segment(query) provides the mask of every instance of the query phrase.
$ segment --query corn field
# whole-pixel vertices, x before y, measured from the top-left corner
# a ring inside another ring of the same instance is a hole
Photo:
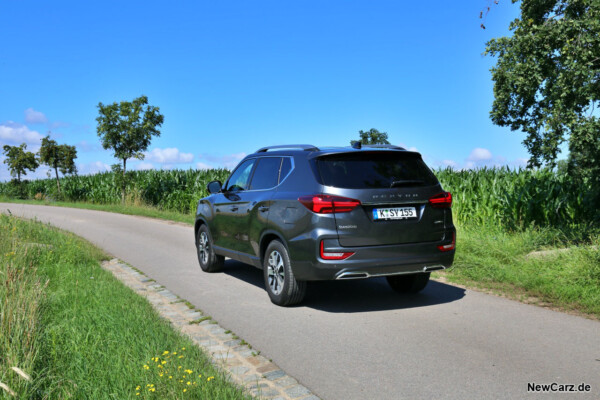
[[[484,169],[458,171],[447,169],[435,171],[444,188],[453,194],[453,210],[454,220],[461,224],[488,224],[499,225],[509,229],[518,229],[530,226],[569,227],[598,224],[600,213],[594,203],[593,188],[576,187],[568,175],[545,169],[535,170],[513,170],[506,168],[482,168]],[[153,206],[160,209],[188,213],[194,213],[198,199],[207,195],[206,184],[213,180],[226,181],[230,171],[223,169],[207,170],[152,170],[127,172],[128,203]],[[62,197],[68,201],[78,201],[105,204],[117,204],[121,202],[119,176],[110,171],[93,175],[65,177],[61,179]],[[28,198],[56,198],[56,183],[52,178],[26,182],[21,195]],[[11,197],[11,183],[0,183],[0,195]]]

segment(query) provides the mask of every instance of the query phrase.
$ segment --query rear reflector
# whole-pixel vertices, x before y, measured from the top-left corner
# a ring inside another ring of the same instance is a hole
[[[313,212],[323,214],[334,213],[342,213],[349,212],[361,204],[359,200],[352,199],[338,196],[324,195],[309,195],[298,198],[298,199],[304,206]]]
[[[429,199],[429,202],[433,207],[438,208],[450,208],[452,204],[452,196],[450,192],[443,192],[436,195],[435,195]]]
[[[320,257],[325,260],[342,260],[346,259],[356,253],[352,252],[325,252],[324,249],[324,244],[322,240],[320,243]]]
[[[455,249],[456,239],[455,233],[453,231],[452,236],[452,241],[450,244],[442,245],[438,245],[437,247],[439,251],[445,252],[450,251]]]

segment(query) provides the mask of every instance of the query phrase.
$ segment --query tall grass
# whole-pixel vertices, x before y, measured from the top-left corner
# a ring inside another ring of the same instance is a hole
[[[571,231],[586,231],[600,223],[600,204],[594,203],[594,188],[576,186],[567,174],[546,169],[534,170],[499,168],[482,168],[484,169],[458,171],[447,169],[435,171],[445,189],[451,191],[454,197],[453,216],[460,225],[479,225],[500,226],[510,230],[520,230],[533,226],[558,228]],[[187,214],[194,213],[198,199],[207,195],[206,184],[213,180],[225,181],[230,173],[224,169],[207,170],[163,170],[133,171],[128,173],[128,204],[153,206],[159,209]],[[93,175],[61,178],[62,196],[66,201],[102,204],[120,204],[121,198],[118,177],[112,171]],[[27,182],[21,190],[31,200],[35,195],[57,198],[55,181],[50,179]],[[11,183],[0,183],[0,195],[11,196]]]
[[[38,222],[24,221],[1,214],[0,219],[0,337],[0,381],[5,384],[22,399],[133,399],[140,398],[193,399],[247,399],[240,389],[230,384],[191,340],[175,332],[168,323],[159,316],[145,299],[123,285],[99,265],[98,260],[105,257],[99,250],[81,239]],[[180,384],[178,379],[169,379],[144,366],[155,364],[151,358],[164,355],[166,351],[179,351],[183,358],[177,357],[178,365],[194,373],[187,378],[196,385]],[[23,380],[12,369],[17,367],[31,375],[32,381]],[[7,395],[0,388],[0,399]]]

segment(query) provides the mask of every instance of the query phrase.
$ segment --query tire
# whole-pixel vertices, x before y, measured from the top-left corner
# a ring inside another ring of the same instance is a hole
[[[393,290],[399,293],[417,293],[421,291],[425,288],[428,283],[430,277],[430,273],[419,273],[415,274],[403,275],[398,275],[390,276],[386,277],[388,283]]]
[[[266,290],[272,302],[277,305],[282,306],[289,306],[300,303],[304,298],[306,290],[306,282],[296,280],[291,268],[291,264],[288,252],[285,246],[279,240],[273,240],[269,245],[266,250],[263,262],[263,272]]]
[[[218,272],[222,271],[224,264],[224,256],[220,256],[214,253],[212,238],[206,225],[201,225],[196,236],[196,246],[198,259],[201,269],[205,272]]]

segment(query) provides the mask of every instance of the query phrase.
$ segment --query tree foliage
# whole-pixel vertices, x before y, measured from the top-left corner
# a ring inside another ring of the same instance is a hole
[[[135,158],[142,160],[153,136],[160,136],[159,128],[165,120],[158,107],[148,105],[148,97],[143,95],[130,102],[124,101],[107,105],[98,103],[99,115],[96,119],[98,123],[97,129],[103,148],[113,150],[114,156],[122,161],[122,200],[125,200],[126,180],[126,163],[128,159]]]
[[[60,183],[58,173],[59,169],[63,175],[76,173],[77,169],[74,161],[77,156],[77,152],[75,146],[64,145],[58,145],[55,140],[50,139],[50,135],[48,135],[42,139],[41,146],[39,153],[40,162],[54,169],[58,192],[60,195]]]
[[[3,152],[7,158],[3,161],[9,168],[11,176],[17,177],[17,182],[21,183],[21,175],[26,175],[27,170],[34,172],[39,165],[34,153],[26,151],[27,146],[24,142],[19,146],[3,145]]]
[[[368,131],[359,130],[358,134],[359,132],[360,141],[363,145],[374,144],[391,144],[388,140],[388,134],[385,132],[380,132],[376,129],[373,128]],[[352,140],[351,145],[357,142],[356,140]]]
[[[554,166],[562,143],[567,142],[570,151],[569,168],[580,181],[597,186],[600,182],[600,120],[597,108],[600,102],[600,0],[523,0],[520,5],[521,15],[509,25],[513,35],[490,40],[485,53],[497,57],[497,64],[491,70],[494,83],[494,100],[490,116],[495,124],[509,127],[513,130],[521,130],[527,134],[524,143],[530,154],[529,167]]]

